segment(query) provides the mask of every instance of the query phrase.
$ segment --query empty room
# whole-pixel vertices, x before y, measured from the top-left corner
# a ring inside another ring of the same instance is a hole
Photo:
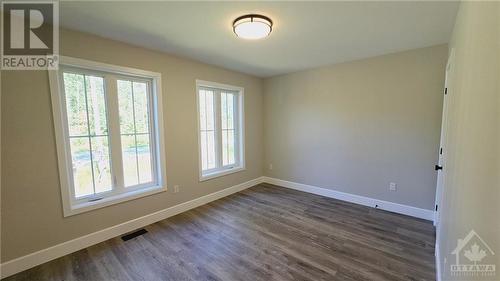
[[[500,1],[221,1],[7,1],[1,1],[0,152],[0,279],[8,281],[47,280],[53,281],[220,280],[228,281],[309,280],[500,280],[500,159]]]

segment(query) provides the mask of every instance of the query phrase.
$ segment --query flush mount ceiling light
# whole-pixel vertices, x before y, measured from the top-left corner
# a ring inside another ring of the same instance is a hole
[[[260,15],[254,14],[250,14],[239,17],[233,21],[233,30],[236,35],[241,38],[254,40],[259,39],[266,37],[271,33],[273,24],[271,20],[267,17]]]

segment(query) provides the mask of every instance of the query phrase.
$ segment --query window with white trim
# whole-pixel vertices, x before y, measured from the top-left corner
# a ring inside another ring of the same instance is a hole
[[[165,181],[161,111],[160,74],[151,72],[77,59],[63,57],[58,70],[50,73],[54,118],[56,129],[61,185],[65,215],[70,215],[166,190]]]
[[[243,106],[243,88],[204,81],[197,81],[198,118],[199,122],[199,132],[200,180],[204,180],[243,170],[244,166]]]

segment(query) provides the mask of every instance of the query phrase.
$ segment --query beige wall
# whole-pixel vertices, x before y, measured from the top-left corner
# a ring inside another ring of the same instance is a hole
[[[181,192],[174,194],[171,189],[167,192],[139,199],[74,216],[63,218],[56,155],[48,76],[46,71],[2,71],[1,92],[2,181],[1,202],[2,210],[1,227],[2,247],[1,260],[4,262],[95,231],[139,217],[261,176],[263,157],[262,83],[261,79],[184,59],[85,34],[69,31],[61,31],[61,54],[86,59],[149,70],[162,73],[167,165],[168,186],[181,185]],[[246,171],[203,182],[198,182],[198,165],[195,88],[195,79],[200,79],[245,87],[245,125]]]
[[[471,229],[475,230],[489,245],[496,254],[497,277],[481,278],[466,277],[470,280],[499,280],[500,276],[500,162],[500,118],[499,114],[500,100],[500,2],[461,2],[450,46],[455,52],[449,86],[449,106],[447,138],[445,146],[447,151],[444,173],[444,196],[442,220],[439,233],[441,271],[444,280],[460,279],[450,275],[450,266],[455,260],[451,253],[457,245],[457,239],[463,239]],[[490,264],[495,261],[488,256],[482,262]]]
[[[427,209],[433,209],[435,192],[436,176],[433,167],[437,160],[439,143],[445,66],[447,55],[447,45],[436,46],[330,66],[267,79],[264,85],[265,131],[265,175],[285,180],[302,183]],[[397,182],[397,192],[389,192],[389,182]],[[269,170],[269,164],[273,164],[273,169]]]

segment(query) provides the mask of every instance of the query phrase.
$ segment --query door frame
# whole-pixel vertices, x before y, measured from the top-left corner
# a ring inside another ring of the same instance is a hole
[[[437,170],[436,193],[435,198],[434,221],[434,225],[436,228],[436,244],[438,244],[438,240],[440,228],[442,204],[445,193],[444,187],[446,178],[446,163],[447,149],[446,149],[449,125],[449,105],[451,92],[450,85],[451,80],[453,77],[455,49],[451,49],[449,57],[447,62],[445,74],[445,81],[443,99],[442,122],[441,127],[440,144],[438,150],[438,166],[442,167],[442,170]]]

